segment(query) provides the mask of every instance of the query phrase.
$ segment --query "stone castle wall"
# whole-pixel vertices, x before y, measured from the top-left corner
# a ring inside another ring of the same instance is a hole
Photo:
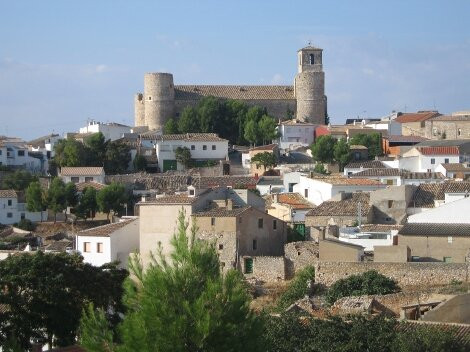
[[[296,117],[302,121],[308,121],[313,123],[324,124],[325,120],[326,106],[326,100],[324,94],[325,75],[323,71],[319,72],[311,71],[305,71],[297,75],[295,79],[295,93],[297,100],[297,108]]]
[[[144,99],[145,123],[149,128],[151,130],[160,130],[163,126],[166,120],[174,116],[174,108],[175,92],[173,82],[173,75],[168,73],[147,73],[144,77]]]

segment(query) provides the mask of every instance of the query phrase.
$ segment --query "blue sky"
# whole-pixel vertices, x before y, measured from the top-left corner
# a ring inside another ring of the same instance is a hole
[[[470,1],[379,1],[294,1],[244,1],[176,1],[66,0],[20,1],[0,0],[0,133],[29,139],[53,132],[77,131],[89,119],[133,124],[133,94],[143,89],[144,72],[162,71],[173,72],[175,84],[291,84],[296,72],[296,51],[310,41],[324,49],[324,64],[328,110],[333,122],[342,123],[346,117],[385,115],[393,110],[410,111],[435,108],[444,113],[470,108]]]

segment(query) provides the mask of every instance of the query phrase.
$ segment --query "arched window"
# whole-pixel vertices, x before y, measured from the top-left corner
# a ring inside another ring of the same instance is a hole
[[[312,66],[315,62],[314,58],[314,54],[310,54],[309,57],[310,66],[311,64]]]

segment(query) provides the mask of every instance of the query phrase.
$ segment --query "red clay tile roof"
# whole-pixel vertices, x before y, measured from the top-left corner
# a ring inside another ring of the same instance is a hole
[[[13,190],[0,190],[0,198],[17,198],[17,193]]]
[[[459,163],[442,163],[441,165],[443,166],[446,171],[451,171],[470,172],[470,168],[469,168],[463,164]]]
[[[277,195],[278,199],[278,203],[280,203],[288,205],[294,209],[311,209],[315,207],[315,206],[304,199],[300,194],[296,193],[281,193]]]
[[[408,113],[404,113],[397,117],[394,121],[401,123],[418,122],[424,121],[431,118],[438,116],[439,116],[439,112],[429,111],[425,111],[427,112]]]
[[[434,208],[435,204],[435,200],[445,200],[445,193],[463,193],[470,192],[470,182],[459,182],[449,181],[451,182],[436,183],[422,184],[418,186],[409,205],[410,207],[425,208]]]
[[[61,176],[98,176],[104,173],[104,171],[103,167],[62,167],[60,172]]]
[[[141,134],[140,137],[141,139],[145,139],[165,141],[174,141],[174,140],[190,142],[194,141],[205,142],[211,142],[228,141],[225,139],[221,138],[215,133],[196,133],[174,134],[170,134],[166,135],[156,134],[155,131],[151,131]]]
[[[366,217],[371,209],[371,207],[369,203],[370,197],[369,193],[352,193],[349,198],[339,201],[326,201],[322,203],[318,206],[308,212],[305,216],[356,216],[358,212],[358,203],[361,203],[361,215]]]
[[[433,147],[429,146],[431,147],[419,147],[418,149],[422,155],[459,155],[459,148],[455,146],[437,146]]]
[[[354,168],[360,169],[361,167],[365,169],[374,168],[386,168],[385,164],[378,160],[363,160],[365,161],[360,161],[352,162],[348,163],[344,168],[351,168],[356,169]]]
[[[400,169],[394,168],[375,168],[371,169],[366,169],[357,173],[347,176],[351,178],[364,177],[386,177],[401,176],[402,172]]]
[[[160,197],[155,198],[148,201],[139,203],[140,205],[153,204],[160,204],[164,205],[165,204],[191,204],[196,201],[199,197],[190,197],[186,194],[177,194],[173,195],[167,195]]]
[[[112,233],[125,226],[138,219],[129,219],[131,220],[126,220],[115,223],[109,224],[104,225],[96,227],[81,231],[76,235],[80,236],[90,236],[105,237],[109,237]]]

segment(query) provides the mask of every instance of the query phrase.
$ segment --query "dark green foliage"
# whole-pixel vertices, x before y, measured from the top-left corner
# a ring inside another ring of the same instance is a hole
[[[258,125],[259,134],[263,144],[270,143],[278,137],[279,137],[279,134],[277,130],[276,131],[277,124],[275,119],[267,115],[263,115],[261,119],[259,120]]]
[[[26,231],[35,231],[33,230],[37,227],[36,226],[31,220],[27,219],[21,219],[17,225],[17,227]]]
[[[249,142],[254,145],[256,145],[256,143],[259,139],[259,134],[260,136],[258,125],[254,119],[250,119],[246,121],[244,128],[244,138]]]
[[[334,147],[334,158],[338,163],[340,167],[340,171],[342,171],[344,166],[348,163],[351,158],[351,154],[349,145],[345,138],[340,138],[342,139],[338,140]]]
[[[25,170],[20,169],[13,172],[5,176],[3,182],[2,189],[12,189],[18,191],[22,191],[26,189],[32,181],[33,182],[38,181],[38,178],[29,172]]]
[[[348,296],[373,295],[375,294],[382,295],[401,291],[395,280],[389,278],[381,274],[374,270],[371,270],[359,275],[352,275],[344,279],[341,279],[335,282],[328,290],[326,297],[327,303],[331,305],[340,298]]]
[[[312,144],[311,148],[313,159],[319,162],[324,163],[331,163],[334,159],[334,148],[336,144],[336,140],[329,135],[320,136],[316,139],[314,144]]]
[[[321,174],[327,175],[328,174],[329,174],[325,167],[324,168],[324,164],[320,163],[317,163],[314,168],[314,172]]]
[[[277,164],[277,159],[275,154],[274,153],[266,152],[261,152],[263,153],[258,153],[251,158],[251,163],[255,163],[254,164],[263,166],[266,169],[272,168],[276,166]]]
[[[370,134],[358,134],[352,137],[349,141],[349,145],[362,145],[368,148],[368,153],[369,159],[375,159],[375,157],[383,155],[381,133],[372,133]]]
[[[108,143],[105,155],[104,169],[106,174],[120,174],[124,173],[128,170],[131,159],[130,149],[128,145],[114,141]]]
[[[139,154],[137,154],[134,159],[133,162],[134,170],[137,171],[145,171],[147,167],[147,160],[143,155]]]
[[[48,167],[47,174],[52,177],[56,177],[58,174],[58,170],[57,172],[58,165],[55,159],[53,158],[51,159],[50,159],[48,163]]]
[[[26,207],[28,211],[33,212],[43,211],[45,207],[45,196],[38,181],[33,181],[35,182],[31,182],[26,190]],[[42,213],[41,215],[41,221],[42,219]]]
[[[177,134],[178,132],[178,128],[177,124],[173,118],[171,118],[167,120],[163,128],[164,135],[165,134]]]
[[[29,347],[31,339],[38,338],[60,346],[66,346],[74,344],[77,330],[82,310],[90,303],[102,308],[111,308],[115,313],[122,312],[123,308],[120,303],[122,295],[122,283],[127,274],[126,270],[119,270],[109,264],[106,269],[85,264],[80,256],[67,254],[45,254],[41,251],[34,254],[12,256],[0,262],[0,295],[0,305],[6,305],[10,308],[5,312],[0,313],[0,345],[13,340],[25,350]],[[116,316],[108,316],[109,320],[116,324]]]
[[[105,162],[106,156],[106,152],[109,141],[106,141],[104,135],[100,132],[93,134],[85,139],[84,143],[86,147],[86,152],[87,166],[103,166]]]
[[[65,185],[63,181],[59,177],[55,177],[52,181],[47,192],[46,201],[48,209],[52,210],[54,213],[54,217],[55,217],[54,221],[56,221],[56,214],[63,211],[66,207],[66,198]]]
[[[315,273],[313,266],[308,266],[303,269],[297,273],[290,283],[286,291],[280,296],[278,300],[277,305],[278,310],[283,311],[296,301],[302,298],[306,295],[310,294],[312,285],[313,285]]]
[[[180,163],[186,168],[187,168],[191,167],[192,163],[191,153],[189,148],[185,147],[177,147],[175,151],[175,157],[176,161]]]
[[[94,216],[98,208],[97,201],[97,193],[95,189],[91,187],[86,187],[83,191],[79,201],[78,205],[75,210],[75,213],[79,218],[86,219],[90,217],[94,218]]]
[[[116,213],[114,214],[121,212],[128,199],[128,195],[123,185],[118,183],[113,182],[99,191],[96,197],[96,201],[98,206],[101,211],[107,214],[107,218],[109,221],[109,216],[111,212]]]
[[[242,279],[238,272],[231,270],[224,275],[220,273],[218,257],[214,246],[198,239],[194,228],[188,237],[184,213],[180,212],[178,229],[172,240],[174,250],[168,258],[159,252],[149,268],[144,272],[138,258],[131,261],[131,269],[136,279],[125,282],[126,292],[124,299],[127,311],[119,328],[118,342],[112,340],[107,323],[102,318],[102,313],[89,311],[82,317],[80,344],[91,351],[105,350],[102,346],[110,346],[109,351],[157,351],[161,352],[172,351],[205,351],[209,352],[230,351],[265,351],[262,338],[262,321],[249,308],[250,299]],[[102,336],[101,341],[97,340],[97,336]]]
[[[178,132],[181,133],[193,133],[198,132],[200,131],[199,124],[199,118],[198,113],[196,109],[192,107],[186,107],[182,112],[180,117],[178,120]]]
[[[54,147],[55,154],[54,159],[58,166],[62,167],[67,166],[72,167],[85,166],[87,161],[87,155],[86,148],[84,144],[71,138],[59,140],[58,143]]]

